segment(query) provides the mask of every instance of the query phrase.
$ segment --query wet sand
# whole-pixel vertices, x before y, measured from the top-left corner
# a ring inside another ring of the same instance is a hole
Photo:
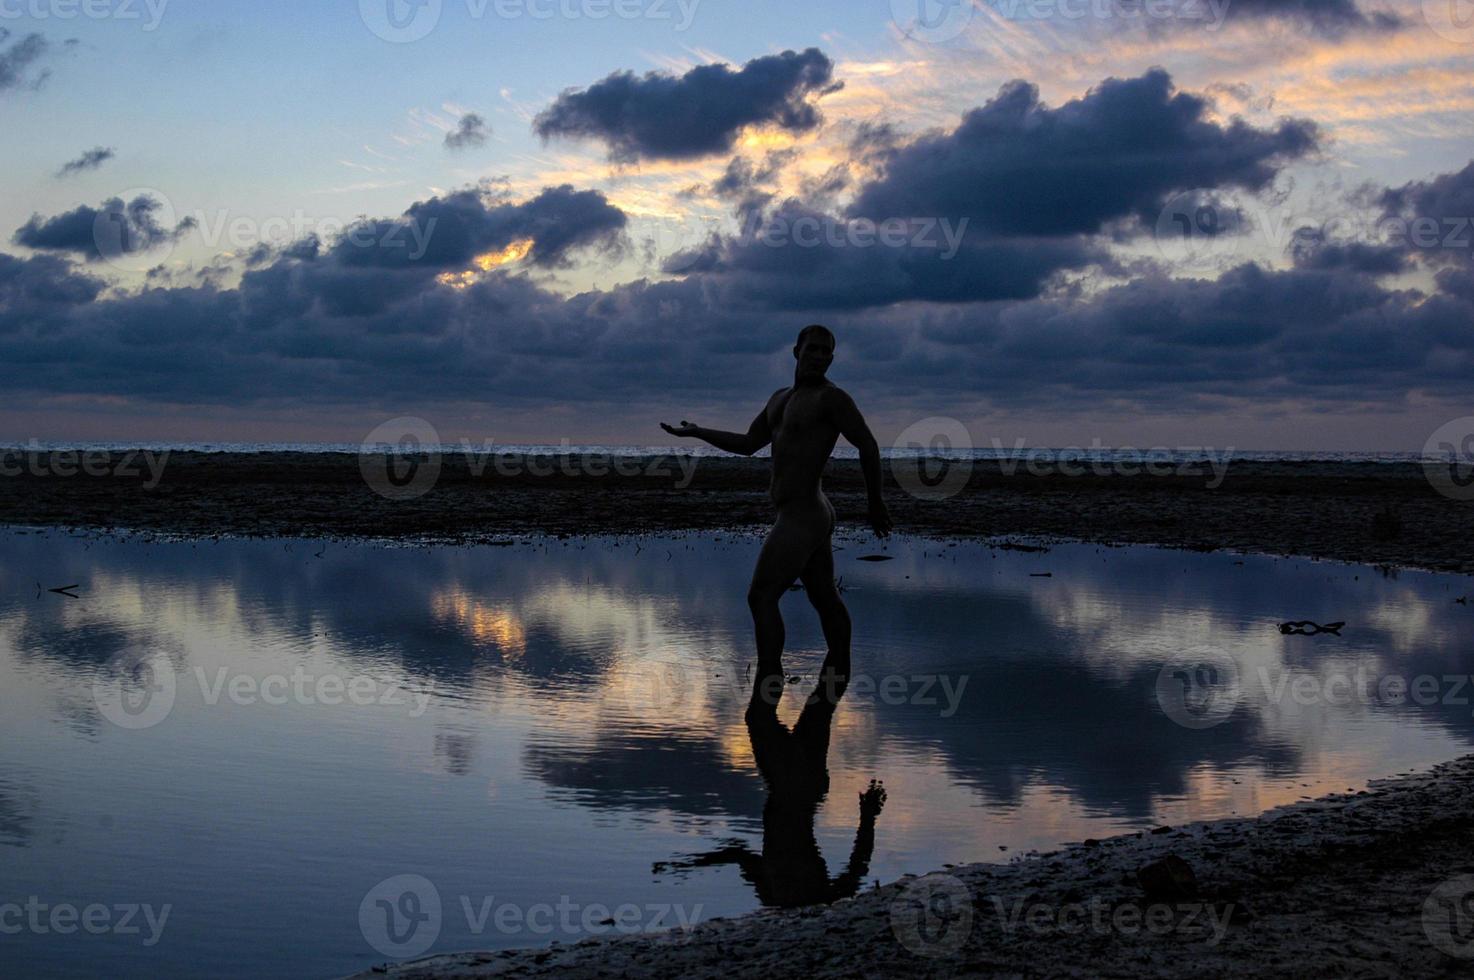
[[[1233,975],[1396,977],[1403,976],[1467,976],[1474,954],[1474,935],[1466,934],[1466,904],[1474,894],[1474,755],[1421,774],[1373,783],[1369,789],[1295,804],[1254,817],[1163,828],[1078,844],[1004,864],[979,864],[949,868],[944,878],[902,879],[825,908],[761,912],[664,934],[598,938],[548,949],[456,954],[385,967],[360,976],[407,980],[496,977],[752,977],[1031,976],[1218,977]],[[1191,870],[1172,887],[1141,870],[1172,855]],[[940,914],[927,931],[915,928],[920,902],[941,894]]]
[[[355,455],[296,453],[173,453],[163,460],[112,454],[104,475],[55,475],[48,453],[7,467],[19,474],[0,476],[0,524],[140,531],[185,536],[306,536],[470,542],[534,535],[616,534],[765,526],[770,520],[767,459],[671,457],[631,460],[620,474],[606,471],[610,461],[577,457],[500,457],[479,461],[447,454],[427,492],[410,499],[394,500],[375,491]],[[1010,475],[999,462],[976,463],[953,497],[931,500],[908,493],[896,480],[916,463],[887,464],[887,498],[899,531],[941,537],[1028,536],[1285,554],[1474,573],[1474,504],[1437,493],[1420,465],[1363,463],[1230,463],[1220,473],[1205,464],[1169,475],[1038,472],[1022,466]],[[864,483],[857,461],[833,460],[824,483],[844,527],[863,528]],[[1387,508],[1396,516],[1395,527],[1378,520]],[[384,472],[382,461],[370,459],[369,473]]]

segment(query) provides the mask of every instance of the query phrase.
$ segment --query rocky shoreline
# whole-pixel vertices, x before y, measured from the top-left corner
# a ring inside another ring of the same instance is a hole
[[[377,968],[360,976],[411,980],[505,977],[848,977],[917,975],[1203,977],[1243,975],[1391,977],[1467,975],[1474,956],[1474,834],[1474,755],[1419,773],[1374,782],[1366,789],[1285,806],[1254,817],[1164,827],[1021,857],[1007,864],[974,864],[884,885],[830,906],[760,912],[668,933],[600,938],[552,948],[447,955]]]
[[[627,460],[573,456],[420,459],[391,483],[384,458],[328,453],[175,453],[162,457],[113,453],[93,462],[90,476],[74,457],[67,468],[48,452],[9,462],[0,482],[0,524],[208,536],[360,538],[472,543],[535,535],[635,534],[763,526],[771,522],[766,458],[657,456]],[[1474,573],[1474,502],[1438,493],[1421,465],[1392,463],[1204,461],[1154,473],[1085,467],[1082,472],[993,461],[923,477],[912,463],[886,464],[887,499],[899,531],[944,538],[1051,537],[1110,543],[1141,543],[1202,550],[1226,549]],[[831,460],[824,482],[843,526],[863,526],[864,481],[856,460]]]

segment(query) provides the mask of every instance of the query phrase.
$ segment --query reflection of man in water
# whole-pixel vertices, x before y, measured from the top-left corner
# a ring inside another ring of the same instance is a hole
[[[834,527],[834,510],[821,488],[821,475],[840,435],[858,449],[868,493],[868,520],[877,534],[885,537],[893,526],[881,493],[881,465],[878,445],[851,397],[824,377],[834,356],[835,338],[828,328],[815,324],[801,330],[794,348],[796,366],[793,386],[775,392],[744,434],[706,429],[683,420],[678,427],[662,423],[662,429],[676,436],[699,438],[722,450],[750,456],[771,443],[772,472],[770,494],[777,511],[776,521],[763,544],[747,595],[754,621],[760,674],[781,672],[781,656],[785,634],[778,601],[797,578],[802,580],[807,596],[819,615],[829,652],[843,651],[847,671],[852,623],[834,582],[831,538]]]
[[[656,871],[736,864],[765,906],[792,907],[824,903],[855,895],[867,875],[874,846],[875,823],[885,801],[885,790],[874,780],[859,799],[859,824],[849,860],[843,871],[832,880],[814,834],[815,813],[827,794],[829,783],[826,759],[833,716],[848,681],[848,655],[831,651],[821,672],[821,681],[790,731],[778,721],[776,704],[785,680],[781,673],[758,674],[746,716],[754,757],[769,790],[763,813],[763,843],[760,855],[739,842],[688,859],[656,865]]]

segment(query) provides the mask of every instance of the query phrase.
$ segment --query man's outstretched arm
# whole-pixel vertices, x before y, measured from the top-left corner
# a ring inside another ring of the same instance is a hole
[[[661,428],[674,436],[698,438],[722,450],[746,456],[750,456],[768,445],[771,440],[771,433],[767,419],[766,406],[753,421],[746,433],[739,433],[703,428],[683,420],[679,426],[672,426],[661,422]]]
[[[882,783],[872,779],[867,790],[859,795],[860,820],[849,861],[844,871],[830,883],[831,900],[850,897],[856,894],[868,873],[875,842],[875,823],[888,797]]]
[[[842,390],[835,388],[832,392],[832,410],[835,423],[843,437],[858,451],[867,489],[868,505],[868,518],[877,535],[884,537],[890,533],[892,522],[882,496],[882,466],[878,444],[852,398]]]

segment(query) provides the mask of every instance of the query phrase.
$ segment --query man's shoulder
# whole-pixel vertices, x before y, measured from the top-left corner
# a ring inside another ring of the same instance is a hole
[[[822,392],[822,396],[827,403],[839,405],[853,404],[853,400],[849,394],[842,388],[830,382],[826,381],[825,386]]]

